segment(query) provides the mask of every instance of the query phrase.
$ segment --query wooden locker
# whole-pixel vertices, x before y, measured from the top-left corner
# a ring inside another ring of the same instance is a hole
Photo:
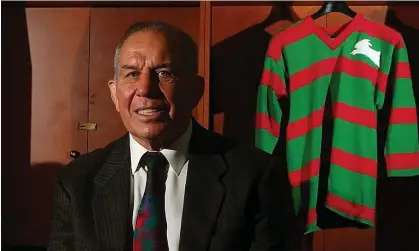
[[[8,12],[13,16],[14,22],[7,22],[14,30],[10,34],[12,42],[8,45],[6,55],[10,70],[4,73],[6,77],[3,82],[5,98],[10,106],[14,108],[14,113],[8,119],[9,129],[5,135],[13,151],[4,158],[2,176],[4,193],[3,200],[4,229],[3,244],[12,245],[46,246],[48,239],[52,209],[52,181],[56,170],[71,161],[70,151],[76,149],[82,153],[87,151],[87,134],[76,130],[76,122],[87,120],[88,52],[89,8],[27,8],[21,8],[22,13]],[[14,92],[9,90],[15,88]],[[16,85],[12,87],[6,85]]]

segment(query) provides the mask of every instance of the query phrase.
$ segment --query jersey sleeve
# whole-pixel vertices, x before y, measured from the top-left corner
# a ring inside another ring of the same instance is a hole
[[[256,147],[268,153],[272,153],[278,141],[280,133],[280,127],[282,116],[282,111],[277,98],[279,98],[287,96],[286,87],[286,76],[280,36],[276,35],[270,41],[265,57],[264,66],[260,83],[258,87],[255,132],[255,143]]]
[[[387,129],[384,153],[386,159],[387,171],[388,177],[398,177],[419,175],[419,150],[417,116],[417,112],[412,83],[411,74],[407,51],[402,36],[394,49],[392,67],[389,77],[390,77],[386,87],[378,89],[384,90],[385,94],[379,91],[376,91],[383,96],[377,100],[386,101],[377,103],[380,110],[384,104],[388,102],[389,112],[388,129]]]

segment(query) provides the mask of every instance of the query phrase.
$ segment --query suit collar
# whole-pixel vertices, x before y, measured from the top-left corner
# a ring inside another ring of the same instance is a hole
[[[223,156],[224,148],[227,145],[222,142],[220,137],[202,128],[198,123],[194,121],[192,137],[189,146],[189,162],[184,201],[179,248],[181,250],[206,250],[213,232],[218,215],[225,196],[225,186],[221,178],[228,168]]]

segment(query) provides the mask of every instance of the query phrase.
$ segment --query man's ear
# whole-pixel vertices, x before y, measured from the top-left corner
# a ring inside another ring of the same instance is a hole
[[[113,79],[108,82],[108,86],[110,91],[111,97],[117,111],[119,112],[119,103],[117,97],[116,84],[116,80]]]

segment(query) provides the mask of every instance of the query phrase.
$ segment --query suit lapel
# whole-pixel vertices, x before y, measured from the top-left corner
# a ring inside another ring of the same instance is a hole
[[[222,175],[228,170],[221,154],[215,153],[216,145],[210,143],[213,137],[209,137],[208,133],[204,131],[198,126],[194,124],[194,129],[191,140],[187,179],[185,191],[184,206],[182,217],[181,230],[179,250],[206,250],[216,222],[225,194],[225,188],[220,179]]]
[[[124,250],[127,243],[127,236],[131,236],[128,226],[131,218],[129,202],[130,194],[130,174],[129,143],[127,135],[115,142],[114,148],[111,152],[103,165],[96,174],[93,180],[94,185],[93,190],[92,208],[94,217],[98,242],[100,248],[107,249]]]

